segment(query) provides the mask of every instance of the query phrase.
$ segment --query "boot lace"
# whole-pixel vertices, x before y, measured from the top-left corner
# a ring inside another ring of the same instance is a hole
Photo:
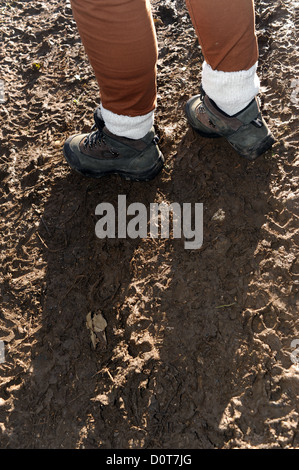
[[[84,141],[84,146],[85,148],[89,147],[90,149],[94,147],[98,144],[101,146],[102,143],[105,143],[105,140],[103,134],[102,129],[93,130],[97,127],[95,126],[93,126],[92,130],[86,137]]]
[[[107,145],[104,134],[103,133],[102,129],[98,129],[97,128],[98,127],[94,125],[91,132],[87,135],[84,141],[84,144],[85,150],[88,146],[90,150],[91,149],[95,147],[97,145],[101,146],[102,144]],[[111,153],[113,157],[118,157],[119,153],[111,147],[107,146],[107,150]],[[98,130],[92,130],[96,128]]]

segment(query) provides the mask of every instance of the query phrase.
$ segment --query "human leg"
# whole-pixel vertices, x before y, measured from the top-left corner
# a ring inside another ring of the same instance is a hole
[[[120,116],[134,117],[139,116],[145,116],[154,110],[156,103],[156,73],[157,47],[155,31],[151,14],[149,0],[71,0],[73,12],[80,36],[99,85],[101,100],[104,111]]]
[[[71,166],[84,174],[99,176],[110,173],[118,173],[134,179],[150,179],[161,169],[163,161],[162,155],[158,148],[153,129],[154,111],[156,104],[156,76],[157,44],[149,0],[71,0],[73,12],[81,39],[99,85],[101,101],[101,115],[103,126],[91,137],[87,135],[72,136],[64,146],[65,157]],[[131,148],[132,158],[136,158],[139,148],[143,163],[138,175],[134,172],[128,159],[128,147]],[[121,160],[124,154],[125,168]],[[139,139],[143,139],[143,143],[138,144]],[[132,169],[126,172],[126,166]],[[148,157],[148,164],[143,164]]]
[[[241,155],[254,159],[270,147],[274,141],[262,117],[255,97],[259,91],[259,81],[257,73],[258,50],[255,29],[254,4],[252,0],[229,0],[225,2],[221,0],[186,0],[188,8],[200,42],[205,60],[202,69],[202,84],[203,96],[193,97],[187,104],[186,111],[189,122],[194,128],[204,135],[213,137],[224,135]],[[229,121],[228,116],[235,116],[235,120]],[[244,126],[246,126],[246,140],[244,136]],[[236,123],[237,115],[240,123]],[[251,125],[252,120],[256,123]]]
[[[202,85],[205,91],[217,104],[222,110],[231,115],[241,110],[252,100],[259,90],[259,82],[256,72],[258,57],[258,49],[255,28],[254,6],[252,0],[186,0],[187,5],[205,58],[202,71]]]

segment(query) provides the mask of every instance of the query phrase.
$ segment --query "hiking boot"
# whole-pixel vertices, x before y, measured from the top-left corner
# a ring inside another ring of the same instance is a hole
[[[265,152],[273,145],[274,139],[265,122],[261,115],[256,97],[244,109],[232,116],[228,115],[217,107],[217,106],[202,90],[201,94],[191,97],[186,104],[185,110],[188,121],[192,128],[202,136],[210,138],[224,137],[241,156],[252,161]]]
[[[137,181],[147,181],[152,179],[161,171],[164,162],[164,158],[157,144],[159,140],[153,128],[141,139],[136,140],[114,135],[106,128],[98,107],[94,114],[96,130],[88,134],[80,134],[74,135],[68,138],[64,145],[63,150],[64,155],[71,168],[83,175],[98,178],[111,174],[118,174],[127,179]]]

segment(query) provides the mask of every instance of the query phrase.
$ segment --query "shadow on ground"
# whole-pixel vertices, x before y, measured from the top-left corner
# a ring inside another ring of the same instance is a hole
[[[253,163],[241,160],[223,139],[211,141],[198,137],[190,129],[185,134],[172,160],[166,162],[166,168],[154,181],[146,183],[130,183],[115,177],[91,180],[69,173],[57,180],[46,203],[38,231],[46,268],[41,288],[42,320],[31,355],[32,363],[26,379],[17,392],[14,408],[9,417],[7,447],[20,447],[20,429],[25,447],[146,448],[220,448],[234,436],[234,428],[229,425],[228,407],[235,396],[240,401],[256,380],[256,374],[252,372],[258,361],[258,357],[243,353],[243,349],[252,352],[253,319],[248,298],[251,280],[258,266],[255,252],[262,237],[261,231],[268,209],[268,192],[272,163],[269,155]],[[119,194],[127,195],[127,204],[140,201],[149,208],[150,202],[204,203],[204,242],[200,250],[185,250],[183,239],[98,239],[95,235],[95,207],[101,202],[110,202],[116,207]],[[106,340],[93,349],[86,324],[87,313],[100,311],[107,321]],[[260,291],[254,300],[256,308],[264,309],[268,300]],[[244,434],[253,432],[244,420]],[[173,167],[171,174],[167,171],[168,165]]]

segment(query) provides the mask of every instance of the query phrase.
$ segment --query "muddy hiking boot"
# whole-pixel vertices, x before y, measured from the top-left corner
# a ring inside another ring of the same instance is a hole
[[[63,147],[63,152],[66,159],[71,168],[83,175],[98,178],[112,174],[117,174],[129,180],[138,181],[148,181],[154,178],[162,169],[164,162],[164,158],[157,144],[159,140],[153,127],[142,139],[136,140],[117,136],[113,134],[106,128],[98,107],[94,113],[95,124],[91,133],[74,135],[68,138]]]
[[[202,136],[210,138],[224,137],[241,156],[250,160],[254,160],[268,150],[274,144],[274,139],[265,122],[261,115],[256,97],[244,109],[232,116],[228,115],[218,108],[216,104],[201,90],[201,94],[191,97],[186,104],[185,109],[187,119],[192,128]]]

